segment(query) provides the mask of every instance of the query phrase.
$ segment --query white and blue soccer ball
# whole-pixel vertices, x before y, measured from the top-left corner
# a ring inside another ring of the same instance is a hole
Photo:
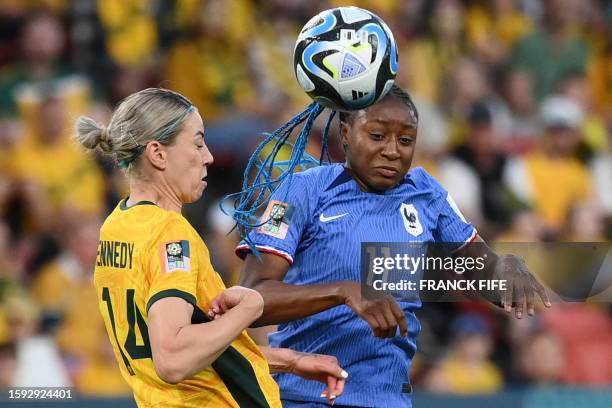
[[[396,43],[390,30],[383,20],[369,11],[355,7],[340,7],[321,12],[310,20],[301,31],[294,50],[294,69],[299,84],[310,97],[324,106],[336,110],[346,111],[363,109],[377,102],[387,93],[393,84],[398,68],[398,56]]]

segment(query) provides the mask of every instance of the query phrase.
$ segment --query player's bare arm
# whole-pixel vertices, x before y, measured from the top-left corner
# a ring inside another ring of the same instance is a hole
[[[148,313],[149,324],[148,329],[151,347],[155,368],[160,378],[169,383],[176,384],[188,378],[210,366],[241,332],[260,316],[263,308],[263,300],[257,292],[246,288],[234,287],[227,290],[228,294],[224,297],[227,313],[211,322],[195,324],[191,324],[191,319],[194,308],[189,302],[177,297],[168,297],[159,300],[152,305]]]
[[[327,385],[320,396],[328,399],[328,403],[333,404],[334,400],[342,394],[348,373],[341,368],[335,356],[298,352],[285,348],[276,348],[260,346],[261,351],[265,354],[271,372],[288,372],[299,376],[305,379],[317,381]]]
[[[252,288],[260,292],[265,302],[264,311],[261,318],[256,321],[254,325],[265,325],[282,323],[303,318],[337,306],[345,304],[370,325],[374,336],[382,338],[387,338],[395,336],[399,327],[401,336],[407,335],[407,324],[405,316],[395,301],[392,297],[373,301],[362,299],[361,294],[361,286],[358,282],[350,281],[341,281],[324,284],[306,285],[292,285],[281,282],[290,267],[286,260],[275,255],[263,253],[260,261],[253,255],[248,255],[243,269],[241,285]]]
[[[479,273],[482,279],[499,280],[506,280],[508,289],[500,293],[501,300],[500,305],[510,314],[514,308],[515,316],[520,319],[523,315],[526,306],[528,315],[533,316],[535,312],[535,298],[537,293],[545,307],[550,307],[551,303],[542,285],[529,270],[523,259],[513,254],[506,254],[498,255],[489,247],[481,237],[477,236],[476,240],[455,253],[457,256],[468,257],[482,257],[485,261],[485,268]]]

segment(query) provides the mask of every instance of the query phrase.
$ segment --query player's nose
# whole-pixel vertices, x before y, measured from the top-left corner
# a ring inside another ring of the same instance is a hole
[[[206,145],[204,145],[204,150],[202,158],[203,162],[203,166],[206,167],[212,165],[214,162],[214,158],[212,154]]]
[[[396,160],[400,158],[400,155],[399,148],[395,139],[396,138],[388,138],[387,142],[384,144],[383,149],[381,152],[382,155],[389,160]]]

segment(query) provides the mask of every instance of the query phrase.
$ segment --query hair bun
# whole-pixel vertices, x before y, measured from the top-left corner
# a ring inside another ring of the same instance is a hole
[[[76,137],[85,148],[93,150],[98,147],[106,153],[112,152],[112,143],[108,129],[106,127],[99,125],[94,119],[84,116],[82,116],[77,119],[76,126]]]
[[[101,126],[100,129],[101,129],[98,144],[99,148],[106,153],[110,153],[113,151],[113,147],[112,140],[109,133],[109,129],[105,126]]]

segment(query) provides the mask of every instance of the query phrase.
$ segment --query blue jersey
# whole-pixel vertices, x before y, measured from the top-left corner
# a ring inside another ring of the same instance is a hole
[[[475,228],[463,218],[445,189],[421,168],[413,168],[396,187],[380,193],[363,192],[341,164],[318,167],[294,174],[290,186],[286,182],[274,193],[262,220],[270,219],[269,223],[252,231],[249,236],[261,252],[273,253],[285,258],[291,265],[284,279],[285,283],[297,285],[319,284],[345,280],[360,281],[360,254],[362,242],[431,242],[462,243],[471,241],[476,235]],[[421,329],[413,311],[420,306],[420,301],[399,303],[407,316],[409,336],[384,339],[374,337],[370,327],[347,306],[341,305],[303,319],[279,325],[278,331],[269,336],[270,346],[291,348],[298,351],[334,355],[349,375],[344,392],[337,403],[343,406],[374,407],[391,407],[410,406],[410,395],[401,391],[407,382],[411,362],[416,350],[416,337]],[[321,402],[321,385],[290,374],[276,374],[275,378],[281,388],[281,397],[285,400]],[[242,242],[236,250],[243,257],[250,249]],[[407,212],[414,215],[409,222],[405,221]]]

